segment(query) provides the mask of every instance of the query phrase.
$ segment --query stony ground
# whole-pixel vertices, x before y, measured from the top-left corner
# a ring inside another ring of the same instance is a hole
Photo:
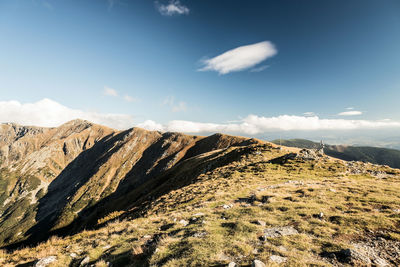
[[[279,149],[267,146],[254,146],[252,152],[244,155],[237,161],[194,177],[192,182],[179,188],[172,187],[170,191],[128,211],[115,212],[99,221],[99,228],[83,231],[72,236],[54,237],[36,246],[0,252],[0,266],[117,266],[229,266],[264,266],[363,266],[400,266],[400,172],[386,167],[360,163],[348,163],[325,157],[306,157],[295,150]]]

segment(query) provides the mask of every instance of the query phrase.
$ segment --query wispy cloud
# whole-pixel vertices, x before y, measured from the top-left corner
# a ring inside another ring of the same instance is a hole
[[[277,54],[277,50],[271,42],[267,41],[263,41],[258,43],[249,45],[241,46],[225,52],[222,54],[212,58],[208,59],[202,60],[203,67],[198,70],[202,71],[215,71],[221,74],[226,74],[232,72],[245,70],[251,68],[269,58]]]
[[[347,111],[338,113],[339,116],[356,116],[364,114],[360,111],[352,110]]]
[[[107,0],[108,8],[107,7],[108,11],[111,11],[113,8],[117,6],[121,6],[125,5],[124,1],[122,0]]]
[[[108,96],[112,96],[116,97],[118,96],[118,92],[115,89],[105,86],[103,92],[104,95]]]
[[[187,106],[186,102],[181,101],[177,102],[175,101],[175,97],[173,96],[168,96],[164,99],[163,104],[163,105],[168,106],[171,110],[173,112],[178,112],[185,111],[187,110]]]
[[[250,70],[250,72],[261,72],[268,68],[270,66],[266,65],[261,65],[263,66],[256,67]]]
[[[137,102],[138,100],[138,99],[128,95],[126,95],[123,97],[125,101],[130,102]]]
[[[54,10],[54,9],[53,5],[49,3],[49,2],[44,0],[43,2],[42,0],[42,5],[49,10]]]
[[[181,4],[179,0],[170,0],[168,4],[161,4],[160,2],[156,1],[155,4],[158,10],[162,15],[167,16],[181,15],[185,15],[189,14],[190,11],[189,8]]]
[[[113,8],[115,4],[115,0],[107,0],[108,4],[108,10],[112,9]]]
[[[118,129],[126,129],[132,127],[134,123],[133,117],[129,115],[123,114],[99,113],[101,112],[84,111],[67,107],[58,103],[58,102],[46,98],[37,102],[31,103],[21,103],[18,101],[0,101],[0,122],[12,122],[24,125],[30,125],[48,127],[58,126],[68,121],[76,119],[84,119],[96,123],[109,126],[110,127]]]
[[[332,119],[322,119],[316,116],[311,117],[301,116],[283,115],[275,117],[265,117],[254,115],[250,115],[236,123],[223,123],[225,124],[195,122],[191,121],[173,120],[164,125],[150,120],[148,120],[138,126],[151,130],[166,131],[173,131],[191,133],[212,133],[217,132],[239,134],[254,135],[278,131],[311,131],[330,130],[334,131],[339,130],[379,129],[390,128],[400,128],[400,122],[392,121],[380,121],[358,120]]]

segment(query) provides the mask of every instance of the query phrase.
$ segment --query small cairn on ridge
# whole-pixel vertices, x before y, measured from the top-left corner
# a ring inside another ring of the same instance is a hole
[[[313,149],[302,149],[297,156],[298,157],[304,160],[314,160],[316,159],[324,156],[324,148],[325,146],[322,140],[321,140],[319,145],[317,148]]]

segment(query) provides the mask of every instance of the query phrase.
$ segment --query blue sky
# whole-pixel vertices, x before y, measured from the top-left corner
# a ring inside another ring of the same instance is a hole
[[[99,0],[0,0],[0,104],[4,106],[0,120],[50,125],[61,122],[55,118],[40,117],[36,120],[22,119],[24,110],[47,103],[43,99],[51,100],[58,110],[69,109],[98,118],[111,114],[120,114],[116,122],[101,119],[97,121],[114,126],[127,127],[131,125],[177,130],[198,132],[218,130],[253,135],[268,134],[271,123],[281,123],[262,119],[280,118],[294,127],[279,126],[277,130],[321,130],[311,127],[313,123],[306,120],[304,125],[311,125],[310,129],[304,129],[294,122],[303,118],[316,117],[320,120],[328,120],[329,127],[341,129],[397,128],[400,117],[398,102],[400,98],[400,2],[395,0],[375,1],[364,0],[336,1],[285,1],[203,0],[199,1]],[[198,127],[194,130],[188,126],[166,127],[171,121],[201,122],[221,125],[236,123],[248,123],[237,127]],[[252,126],[251,113],[263,126],[257,131],[242,130]],[[215,57],[237,48],[243,49],[232,51],[227,60]],[[228,64],[228,73],[220,73],[218,64]],[[343,123],[354,121],[357,127],[344,127]],[[261,44],[258,51],[245,46]],[[294,116],[289,122],[282,115]],[[18,102],[19,106],[10,106],[11,101]],[[232,64],[238,64],[236,72]],[[11,115],[20,112],[18,118]],[[392,124],[382,125],[390,120]]]

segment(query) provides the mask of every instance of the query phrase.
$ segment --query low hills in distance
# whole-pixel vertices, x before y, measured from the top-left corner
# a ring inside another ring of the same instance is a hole
[[[374,164],[387,165],[394,168],[400,168],[400,150],[395,149],[385,148],[366,146],[358,146],[336,145],[329,145],[325,144],[324,150],[325,154],[330,156],[348,161],[358,161],[369,162]],[[277,139],[270,142],[277,144],[280,144],[284,146],[301,148],[314,149],[318,148],[321,144],[319,142],[315,142],[304,139],[295,139],[281,140]]]
[[[400,170],[368,162],[348,162],[329,154],[319,154],[308,141],[308,149],[295,148],[289,142],[283,146],[255,139],[219,134],[208,136],[195,136],[178,133],[150,131],[138,128],[119,131],[83,120],[75,120],[54,128],[30,127],[9,123],[0,125],[0,266],[229,266],[249,266],[259,264],[272,266],[400,266]]]

